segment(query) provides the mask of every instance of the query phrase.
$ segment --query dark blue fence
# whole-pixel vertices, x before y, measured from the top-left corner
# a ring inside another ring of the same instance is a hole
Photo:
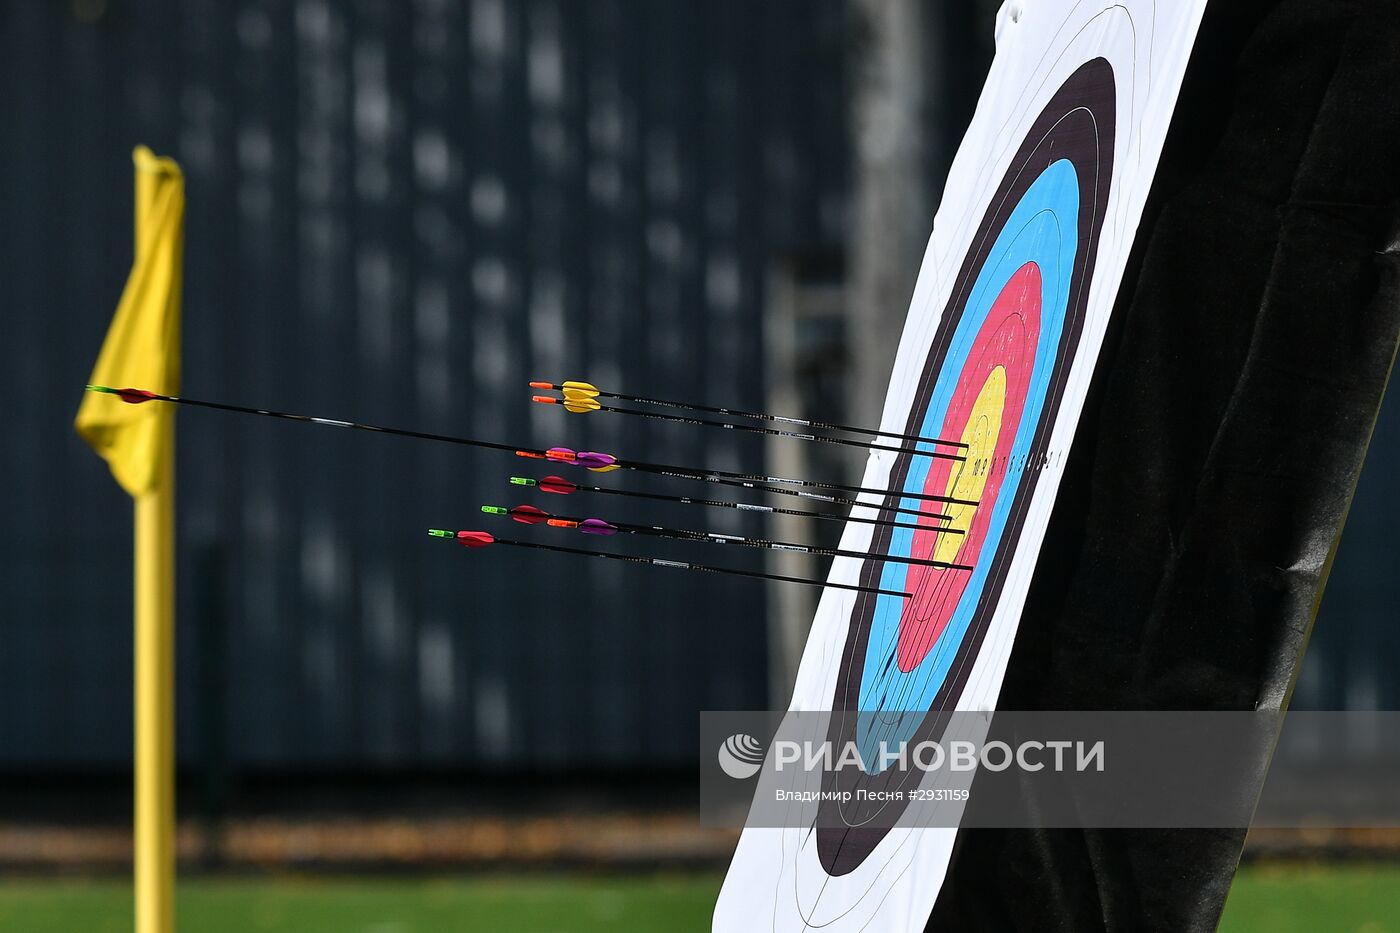
[[[684,2],[213,0],[16,0],[1,7],[5,308],[0,318],[0,385],[14,407],[4,451],[7,495],[0,690],[0,762],[51,767],[113,766],[128,759],[130,734],[129,505],[101,464],[73,435],[69,424],[130,262],[131,146],[143,142],[180,160],[188,177],[184,390],[190,395],[529,443],[619,450],[641,459],[760,466],[762,446],[736,437],[576,416],[530,404],[527,380],[573,378],[758,406],[762,401],[761,292],[765,265],[778,252],[839,245],[846,176],[844,6],[838,2]],[[764,604],[761,586],[581,561],[433,546],[429,525],[483,526],[482,502],[515,503],[507,476],[540,471],[511,457],[195,411],[179,417],[181,755],[200,749],[201,712],[220,680],[233,760],[250,767],[539,767],[689,760],[698,709],[761,706],[766,702]],[[627,518],[632,509],[573,500]]]

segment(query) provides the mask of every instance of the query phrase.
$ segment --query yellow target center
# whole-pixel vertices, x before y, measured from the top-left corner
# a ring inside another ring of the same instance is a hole
[[[1001,427],[1006,395],[1006,373],[1003,366],[995,366],[979,392],[959,440],[968,446],[964,449],[965,460],[955,463],[950,473],[944,495],[962,500],[979,501],[989,475]],[[977,510],[975,505],[947,504],[942,511],[952,517],[945,527],[962,532],[958,534],[939,534],[932,555],[933,560],[952,562],[960,550]]]

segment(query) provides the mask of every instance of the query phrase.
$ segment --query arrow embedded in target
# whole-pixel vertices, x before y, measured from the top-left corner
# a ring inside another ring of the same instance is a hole
[[[557,384],[539,381],[529,383],[531,388],[563,392],[566,402],[583,403],[590,399],[608,398],[682,410],[696,411],[804,427],[948,446],[958,449],[967,449],[968,445],[963,442],[918,435],[872,429],[819,420],[797,418],[778,415],[604,391],[587,382],[571,380]]]
[[[496,544],[512,547],[568,554],[697,572],[737,576],[846,590],[908,599],[911,595],[905,592],[784,575],[719,567],[689,562],[654,558],[500,538],[487,532],[466,530],[454,532],[442,529],[429,529],[428,534],[433,537],[456,540],[460,545],[470,549],[480,549]]]
[[[804,510],[727,500],[720,500],[578,484],[562,477],[551,475],[540,479],[512,476],[509,480],[511,484],[526,487],[537,488],[542,492],[559,495],[567,495],[580,492],[610,495],[749,512],[786,515],[823,520],[915,529],[929,526],[851,514],[847,515]],[[954,517],[947,514],[909,511],[923,519],[934,521],[949,521]],[[851,503],[853,509],[878,510],[877,505],[856,500],[845,500]]]
[[[539,395],[531,397],[534,402],[544,404],[556,404],[573,413],[605,412],[695,426],[711,427],[812,442],[824,443],[938,459],[965,461],[965,456],[958,454],[817,434],[805,433],[718,420],[648,411],[604,404],[591,397],[571,397],[567,395],[562,398]],[[944,444],[949,442],[937,441],[932,443]]]
[[[801,553],[812,555],[861,559],[874,558],[878,560],[962,571],[972,571],[972,566],[952,562],[898,555],[878,555],[845,549],[805,545],[744,536],[611,521],[597,518],[582,518],[554,515],[530,505],[508,507],[485,505],[481,507],[484,513],[508,517],[522,524],[574,529],[586,534],[608,536],[623,533],[716,544],[729,544],[754,548]],[[932,527],[929,531],[960,535],[965,532],[957,529]]]

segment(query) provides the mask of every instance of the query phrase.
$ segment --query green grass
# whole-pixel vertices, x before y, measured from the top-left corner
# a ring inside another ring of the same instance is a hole
[[[311,878],[193,879],[180,882],[177,894],[177,924],[180,930],[196,933],[454,933],[458,931],[498,931],[502,933],[592,933],[596,931],[706,931],[719,882],[717,875],[601,877],[547,875],[488,877],[465,880],[359,878]],[[118,881],[39,880],[0,883],[0,930],[13,933],[126,933],[132,931],[130,888]]]
[[[298,877],[191,879],[181,882],[178,899],[180,929],[189,933],[441,933],[467,931],[502,933],[571,933],[706,930],[719,881],[717,874],[646,876],[530,875],[477,877],[469,879],[302,878]],[[1245,868],[1236,880],[1221,929],[1224,933],[1400,933],[1400,865],[1305,864]],[[123,882],[43,879],[0,881],[0,930],[12,933],[128,933],[132,929],[130,888]]]
[[[1304,863],[1250,866],[1242,869],[1233,885],[1220,928],[1221,933],[1395,933],[1400,930],[1400,865],[1390,864]]]

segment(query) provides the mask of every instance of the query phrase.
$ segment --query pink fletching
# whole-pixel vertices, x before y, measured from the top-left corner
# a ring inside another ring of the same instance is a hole
[[[617,458],[609,454],[589,451],[577,452],[575,462],[579,465],[592,469],[609,466],[616,464]]]
[[[579,530],[584,533],[593,535],[608,536],[615,535],[618,531],[617,527],[601,519],[590,518],[585,520],[579,524]]]

